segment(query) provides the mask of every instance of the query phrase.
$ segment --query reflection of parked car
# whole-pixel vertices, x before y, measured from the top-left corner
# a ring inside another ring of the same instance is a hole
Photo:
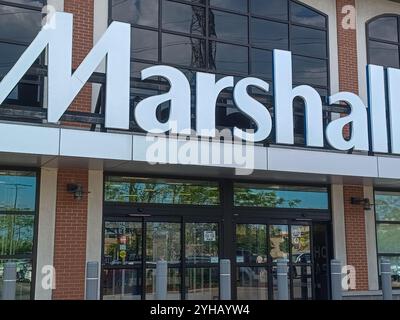
[[[311,254],[309,253],[303,253],[299,255],[298,255],[295,260],[295,263],[308,264],[312,263],[311,262]]]

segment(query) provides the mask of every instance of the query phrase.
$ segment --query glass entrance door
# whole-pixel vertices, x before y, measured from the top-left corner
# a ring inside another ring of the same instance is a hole
[[[289,287],[291,299],[301,299],[305,300],[313,298],[313,258],[311,254],[311,225],[281,224],[274,224],[262,223],[258,224],[236,223],[236,298],[240,300],[259,300],[276,299],[277,295],[277,285],[276,264],[279,259],[284,259],[288,260],[289,268]]]
[[[216,221],[200,219],[193,219],[189,220],[181,218],[173,221],[145,217],[140,219],[130,219],[105,221],[104,232],[102,291],[103,299],[134,300],[144,299],[149,300],[156,299],[156,270],[158,261],[164,261],[168,262],[167,283],[167,300],[174,300],[186,299],[191,300],[208,300],[219,299],[219,271],[220,223]]]

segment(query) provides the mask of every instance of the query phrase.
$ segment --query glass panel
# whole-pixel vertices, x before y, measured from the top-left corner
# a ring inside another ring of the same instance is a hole
[[[389,44],[373,41],[369,41],[369,63],[381,66],[399,68],[399,47],[396,45]]]
[[[3,43],[0,43],[1,60],[0,67],[0,79],[2,79],[11,69],[16,63],[26,48],[25,46],[16,45]]]
[[[180,32],[192,34],[205,35],[205,9],[200,7],[195,6],[191,6],[179,3],[176,3],[163,0],[163,10],[162,12],[163,16],[162,25],[164,29]]]
[[[210,0],[210,5],[213,6],[231,10],[233,10],[241,12],[247,12],[248,7],[247,0]]]
[[[104,251],[104,263],[108,265],[125,265],[142,264],[142,223],[136,222],[105,222]]]
[[[142,273],[141,269],[113,269],[111,270],[108,269],[104,270],[103,283],[103,300],[141,300],[142,284]]]
[[[118,202],[149,203],[167,204],[214,205],[219,205],[219,183],[202,181],[192,181],[152,179],[128,177],[107,177],[105,184],[105,201]]]
[[[311,263],[311,257],[310,234],[310,226],[291,226],[291,233],[292,255],[292,263]]]
[[[251,14],[261,15],[278,19],[287,20],[288,18],[288,4],[287,0],[251,0]]]
[[[400,221],[400,194],[386,193],[378,193],[378,191],[375,195],[375,199],[376,219],[379,221]]]
[[[304,84],[320,86],[328,86],[328,76],[327,61],[323,60],[305,57],[295,56],[294,54],[293,59],[293,81],[300,84]]]
[[[368,24],[368,35],[370,38],[374,38],[378,39],[383,40],[398,42],[399,38],[398,37],[398,26],[397,17],[383,17],[377,19],[373,21]]]
[[[167,291],[167,300],[181,300],[181,278],[180,269],[168,268]],[[156,269],[146,269],[146,300],[156,300]]]
[[[293,298],[296,300],[312,300],[312,279],[311,266],[292,266],[293,289]]]
[[[31,298],[32,269],[32,262],[29,260],[0,260],[0,299],[2,298],[3,288],[3,281],[4,263],[16,263],[17,267],[17,271],[16,294],[16,300],[30,300]]]
[[[393,289],[400,289],[400,256],[394,256],[390,257],[384,256],[386,257],[381,257],[383,258],[390,261],[391,265],[392,277],[392,283]]]
[[[236,263],[267,263],[267,226],[258,224],[238,224],[236,227]]]
[[[115,20],[133,24],[143,25],[147,26],[156,27],[158,26],[158,0],[129,0],[125,1],[117,0],[112,0],[111,4],[112,6],[112,19]]]
[[[155,266],[157,261],[166,261],[170,263],[180,263],[181,257],[181,243],[180,239],[181,229],[181,225],[178,223],[155,223],[147,223],[146,242],[146,262],[151,262]]]
[[[327,49],[326,32],[318,30],[302,27],[292,26],[291,33],[291,49],[293,53],[298,54],[310,56],[320,58],[327,58]]]
[[[270,244],[271,248],[270,255],[273,262],[277,262],[277,260],[282,259],[289,259],[289,231],[287,225],[270,225]]]
[[[381,224],[377,224],[377,231],[378,253],[393,253],[400,254],[400,224],[383,224],[379,223]]]
[[[273,58],[272,51],[259,49],[251,49],[252,56],[251,61],[252,65],[251,66],[251,73],[254,75],[269,79],[272,79],[272,68]],[[272,90],[269,91],[272,92]]]
[[[33,243],[34,216],[5,215],[0,215],[0,255],[3,256],[7,255],[30,254],[32,253]]]
[[[248,42],[248,26],[247,17],[215,10],[210,10],[209,19],[209,30],[210,36],[223,40],[246,43]]]
[[[29,44],[35,37],[41,29],[42,15],[40,11],[21,8],[17,7],[13,7],[8,5],[0,5],[0,39],[5,40],[9,40],[21,42]]]
[[[237,269],[237,300],[268,300],[268,273],[266,268],[242,267]]]
[[[219,264],[219,247],[218,243],[219,239],[218,232],[218,223],[187,223],[185,226],[185,253],[186,263],[194,264],[203,263],[208,263]]]
[[[279,49],[288,50],[288,24],[274,22],[260,19],[254,19],[253,17],[251,25],[251,42],[253,46],[264,47],[270,49]]]
[[[205,68],[205,41],[203,40],[192,38],[168,34],[163,33],[162,38],[162,61],[166,63],[177,64],[184,66],[200,68]]]
[[[5,99],[6,103],[17,105],[28,106],[36,107],[40,105],[40,92],[38,84],[31,84],[20,82],[13,90],[6,100]]]
[[[219,276],[217,268],[186,268],[186,299],[191,300],[217,300],[219,297]]]
[[[45,0],[7,0],[7,2],[19,4],[27,5],[40,8],[41,7],[43,6]]]
[[[32,172],[0,171],[0,211],[16,212],[25,211],[29,211],[33,212],[37,209],[35,208],[36,196],[36,175]]]
[[[290,3],[291,7],[291,18],[292,22],[301,23],[301,24],[313,26],[322,28],[326,28],[326,18],[322,15],[313,10],[310,9],[300,4],[291,1]]]
[[[214,42],[210,42],[211,53],[210,54],[210,64],[209,68],[216,71],[221,72],[230,73],[232,72],[246,74],[248,73],[248,48],[246,47],[232,45]]]
[[[307,187],[296,187],[284,186],[262,185],[235,184],[234,191],[234,202],[235,206],[261,207],[282,208],[316,209],[328,209],[328,193],[325,188]]]
[[[132,28],[132,33],[131,37],[132,41],[132,47],[131,51],[132,55],[132,58],[139,59],[158,61],[158,32],[135,28]]]
[[[141,79],[141,74],[142,70],[143,70],[154,65],[148,64],[137,62],[131,62],[131,76],[136,78]],[[138,81],[142,82],[141,80]]]

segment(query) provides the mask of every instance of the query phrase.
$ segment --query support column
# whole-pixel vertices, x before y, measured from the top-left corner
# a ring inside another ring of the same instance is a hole
[[[368,290],[368,266],[366,240],[365,213],[362,205],[351,205],[351,197],[364,198],[364,194],[363,185],[344,185],[344,216],[345,226],[346,244],[347,264],[355,267],[356,271],[356,290],[360,291],[364,290]],[[355,0],[336,0],[337,20],[338,51],[339,63],[339,82],[340,91],[345,91],[359,94],[358,71],[357,42],[357,34],[351,23],[346,23],[346,19],[357,18],[348,16],[348,11],[342,12],[344,6],[351,6],[355,9]],[[343,135],[350,135],[348,126]]]
[[[40,192],[39,209],[38,222],[37,255],[35,291],[35,300],[51,300],[52,296],[52,290],[48,286],[43,287],[42,284],[43,277],[42,272],[43,267],[53,265],[54,251],[55,227],[57,192],[57,180],[58,170],[53,168],[42,168],[40,176]]]
[[[74,194],[67,192],[67,184],[74,183],[81,184],[84,191],[88,191],[88,171],[84,169],[60,169],[58,173],[57,192],[56,226],[55,235],[54,265],[56,272],[56,288],[53,292],[53,299],[70,299],[79,300],[84,299],[85,293],[86,246],[88,199],[87,194],[84,194],[81,200],[74,198]]]

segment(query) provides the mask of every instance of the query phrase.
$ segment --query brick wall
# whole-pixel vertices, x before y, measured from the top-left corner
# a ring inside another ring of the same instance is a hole
[[[82,184],[85,191],[88,191],[88,170],[69,168],[63,168],[58,171],[55,236],[54,255],[54,265],[56,269],[56,290],[53,291],[53,299],[83,299],[85,290],[86,239],[88,200],[86,194],[81,201],[74,199],[73,195],[66,191],[67,183],[78,183]],[[94,0],[64,0],[64,11],[69,12],[74,14],[73,63],[73,68],[77,68],[92,48],[93,40],[93,22]],[[75,111],[90,112],[91,108],[91,85],[86,85],[82,90],[69,109]],[[66,125],[85,128],[88,126],[74,123],[62,123]]]
[[[76,69],[84,59],[92,48],[93,46],[94,0],[65,0],[64,5],[64,11],[69,12],[74,14],[73,41],[73,68]],[[69,109],[71,111],[91,112],[92,87],[91,84],[86,84]],[[85,124],[69,123],[65,122],[64,124],[79,127],[86,128],[89,127]]]
[[[88,190],[88,171],[76,169],[59,169],[57,185],[56,220],[54,256],[54,266],[56,270],[56,290],[53,291],[53,299],[84,299],[85,277],[86,251],[87,210],[87,194],[80,200],[74,199],[73,194],[67,192],[67,184],[72,183],[79,183],[83,185],[84,190]]]
[[[347,257],[347,263],[356,268],[356,290],[368,290],[368,268],[365,223],[365,215],[362,205],[351,205],[351,197],[364,198],[363,185],[356,185],[354,186],[344,186],[344,205],[345,229]],[[358,77],[357,41],[356,30],[350,29],[343,29],[342,22],[345,16],[342,12],[342,8],[347,5],[355,6],[355,0],[336,0],[337,9],[338,41],[339,73],[339,82],[340,91],[346,91],[358,94],[359,90]],[[344,134],[349,135],[348,126]]]

